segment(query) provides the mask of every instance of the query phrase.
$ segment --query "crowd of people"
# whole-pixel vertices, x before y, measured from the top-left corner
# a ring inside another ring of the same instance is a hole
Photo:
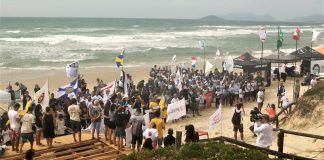
[[[184,98],[186,106],[187,115],[178,120],[188,118],[191,113],[194,116],[200,116],[200,110],[211,107],[211,103],[215,101],[217,107],[221,104],[226,107],[234,106],[232,119],[234,136],[237,140],[237,133],[239,130],[241,140],[244,140],[243,131],[243,116],[245,112],[243,105],[246,101],[256,102],[257,106],[251,112],[251,122],[254,122],[250,127],[251,131],[262,140],[258,135],[265,135],[260,133],[264,130],[270,131],[271,126],[267,125],[276,114],[276,108],[274,104],[266,106],[265,111],[269,114],[259,116],[263,110],[263,104],[265,97],[265,92],[264,81],[259,71],[255,75],[245,72],[239,74],[232,72],[215,70],[205,73],[201,70],[177,67],[174,70],[169,67],[159,67],[155,65],[150,72],[150,77],[147,82],[141,80],[135,86],[131,75],[127,74],[127,82],[119,81],[112,97],[108,97],[110,91],[102,90],[106,85],[102,80],[98,79],[91,92],[82,76],[78,76],[78,93],[74,96],[64,96],[55,98],[54,93],[51,93],[48,107],[43,110],[41,105],[33,103],[28,109],[26,114],[20,115],[18,111],[21,108],[25,109],[28,102],[31,98],[28,91],[27,87],[18,82],[16,83],[23,96],[23,101],[22,106],[18,103],[13,102],[13,105],[10,110],[2,115],[1,120],[2,144],[12,145],[12,151],[21,152],[24,144],[29,140],[31,149],[33,149],[35,132],[36,145],[40,146],[44,146],[41,142],[41,137],[45,138],[49,148],[53,147],[53,139],[58,136],[72,134],[75,142],[82,142],[82,131],[91,127],[92,139],[100,139],[100,130],[104,129],[104,140],[117,146],[119,150],[123,150],[125,144],[131,144],[133,150],[148,150],[157,148],[163,146],[169,146],[175,144],[175,140],[172,129],[168,129],[168,136],[164,137],[164,132],[167,116],[167,108],[168,104],[174,103]],[[200,140],[192,124],[185,127],[187,132],[186,142],[195,142]],[[285,91],[283,82],[278,89],[278,98],[282,101],[283,107],[286,107],[288,99],[284,96]],[[11,85],[6,88],[9,93],[14,93]],[[263,147],[269,147],[268,143],[256,143]],[[35,85],[34,93],[39,90],[39,86]],[[19,138],[23,139],[19,149]],[[148,121],[143,117],[148,114]],[[124,87],[128,88],[126,94]]]

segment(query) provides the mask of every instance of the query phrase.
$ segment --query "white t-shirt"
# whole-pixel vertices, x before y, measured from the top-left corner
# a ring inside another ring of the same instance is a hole
[[[286,73],[285,69],[286,67],[286,65],[284,64],[282,64],[279,69],[279,72],[282,73]]]
[[[20,127],[20,123],[18,121],[17,123],[17,118],[19,118],[19,115],[17,111],[13,110],[9,110],[8,113],[8,115],[10,123],[10,128],[13,130],[18,131]]]
[[[312,79],[310,83],[312,86],[313,87],[317,84],[317,80],[316,79]]]
[[[144,131],[143,135],[145,139],[150,138],[151,138],[152,142],[153,141],[157,140],[158,136],[158,134],[157,129],[152,128],[148,128]]]
[[[93,100],[97,100],[100,101],[104,99],[100,96],[100,95],[96,95],[92,97],[92,102]]]
[[[289,105],[289,101],[287,97],[286,96],[282,96],[280,101],[282,102],[282,105],[284,108],[288,106]]]
[[[239,98],[243,98],[244,97],[244,93],[242,89],[239,89]]]
[[[262,103],[264,100],[264,95],[263,91],[258,91],[257,96],[257,103]]]
[[[56,122],[56,132],[55,130],[56,135],[64,135],[65,133],[65,127],[66,129],[64,121],[65,120],[61,120],[57,119]]]
[[[81,113],[79,106],[77,105],[70,105],[68,108],[68,112],[70,116],[70,120],[77,121],[79,122],[80,120],[80,111]]]
[[[256,145],[260,147],[270,147],[272,144],[272,137],[273,127],[269,124],[268,123],[262,124],[260,122],[256,122],[254,125],[254,132],[256,133],[257,137],[256,141]]]
[[[31,133],[33,132],[32,127],[32,126],[35,122],[35,116],[32,114],[28,113],[24,115],[21,120],[22,123],[21,128],[21,133]]]
[[[10,135],[9,137],[10,133],[10,130],[8,129],[4,131],[3,129],[2,132],[3,142],[4,144],[7,143],[9,140],[10,142]]]

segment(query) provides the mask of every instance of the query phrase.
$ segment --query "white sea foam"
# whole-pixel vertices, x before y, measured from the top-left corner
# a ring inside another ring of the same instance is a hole
[[[9,30],[5,32],[10,33],[12,33],[17,34],[21,32],[20,30]]]

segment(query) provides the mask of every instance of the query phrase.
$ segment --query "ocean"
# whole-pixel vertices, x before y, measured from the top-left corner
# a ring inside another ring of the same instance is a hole
[[[259,57],[261,52],[261,45],[258,34],[258,29],[260,25],[266,25],[268,35],[264,47],[264,55],[276,52],[277,26],[280,25],[284,34],[284,44],[281,51],[289,53],[295,50],[295,42],[292,38],[292,33],[298,25],[303,32],[301,38],[298,42],[298,47],[303,47],[310,44],[312,33],[312,29],[319,31],[324,31],[324,24],[306,24],[282,22],[251,22],[229,21],[220,22],[203,20],[152,19],[129,19],[107,18],[2,18],[0,20],[0,70],[11,69],[24,69],[37,70],[60,69],[64,68],[68,63],[75,61],[79,61],[81,67],[115,67],[114,58],[125,48],[125,67],[146,66],[151,66],[155,64],[165,65],[170,64],[173,55],[177,55],[176,63],[189,64],[192,56],[198,57],[198,61],[202,61],[203,51],[197,43],[201,40],[205,41],[205,46],[206,59],[212,61],[218,48],[222,57],[230,56],[235,57],[248,51],[253,55]],[[320,35],[319,41],[312,45],[316,47],[324,44],[324,36]]]

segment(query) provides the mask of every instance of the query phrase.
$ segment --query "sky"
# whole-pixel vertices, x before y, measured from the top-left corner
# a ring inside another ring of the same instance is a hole
[[[295,17],[300,17],[318,14],[324,15],[324,0],[0,0],[1,9],[0,13],[2,17],[100,17],[123,18],[170,18],[191,19],[200,18],[209,15],[224,15],[232,13],[251,13],[257,15],[269,14],[277,20],[283,20]]]

